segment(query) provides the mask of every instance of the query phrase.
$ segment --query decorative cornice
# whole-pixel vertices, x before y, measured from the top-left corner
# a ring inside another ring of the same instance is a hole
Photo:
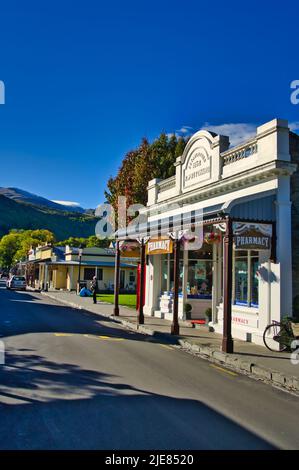
[[[182,194],[173,196],[166,201],[162,201],[147,208],[146,213],[150,212],[153,215],[167,211],[169,208],[169,204],[178,204],[180,205],[187,204],[219,196],[228,192],[246,187],[251,187],[257,183],[272,179],[281,176],[290,176],[296,171],[297,165],[285,161],[275,160],[275,161],[261,165],[258,167],[241,172],[236,175],[225,177],[218,181]]]

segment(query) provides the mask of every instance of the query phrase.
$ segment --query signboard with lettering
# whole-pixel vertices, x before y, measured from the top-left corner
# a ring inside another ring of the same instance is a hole
[[[147,244],[146,247],[146,254],[149,255],[164,254],[168,254],[173,252],[173,243],[171,239],[166,238],[164,239],[150,239]]]
[[[119,245],[122,257],[133,258],[139,258],[140,256],[140,246],[138,242],[132,241],[121,241]]]
[[[233,223],[234,237],[234,246],[235,250],[271,250],[272,232],[272,224],[255,224],[237,223]]]
[[[183,184],[184,188],[187,188],[207,180],[211,178],[211,158],[204,147],[197,147],[190,154],[187,160],[185,168],[183,174]]]

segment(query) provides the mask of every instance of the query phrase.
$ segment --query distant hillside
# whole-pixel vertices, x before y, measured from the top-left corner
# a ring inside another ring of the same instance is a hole
[[[14,201],[32,205],[34,206],[38,206],[38,208],[43,208],[52,209],[58,211],[65,211],[70,212],[85,213],[85,211],[82,207],[74,205],[65,205],[56,203],[45,198],[31,193],[18,188],[11,187],[7,188],[0,187],[0,194]]]
[[[8,233],[10,229],[47,229],[53,232],[58,240],[63,240],[72,237],[87,237],[95,234],[95,226],[98,220],[94,217],[84,214],[58,211],[48,208],[39,208],[15,201],[0,194],[0,237]]]

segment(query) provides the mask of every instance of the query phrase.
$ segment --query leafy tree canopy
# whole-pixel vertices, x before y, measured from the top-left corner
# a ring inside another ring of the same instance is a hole
[[[181,137],[179,138],[175,135],[168,137],[164,132],[157,139],[150,143],[147,139],[143,138],[139,146],[135,149],[128,152],[124,158],[116,176],[109,179],[107,185],[107,191],[105,191],[106,200],[112,205],[117,214],[117,202],[119,196],[126,196],[127,200],[127,207],[132,204],[141,204],[146,205],[147,199],[147,186],[149,181],[154,178],[165,179],[174,175],[175,171],[174,165],[176,158],[182,154],[186,145],[187,141]]]
[[[25,260],[31,247],[34,248],[41,244],[48,243],[55,243],[55,238],[53,233],[47,230],[11,230],[9,234],[2,237],[0,244],[0,266],[8,269],[15,263],[22,260]]]
[[[109,241],[105,240],[101,240],[97,237],[95,236],[91,236],[87,238],[77,237],[71,237],[63,241],[56,243],[56,246],[64,246],[68,245],[74,247],[80,247],[84,248],[89,247],[100,247],[104,248],[109,246]]]

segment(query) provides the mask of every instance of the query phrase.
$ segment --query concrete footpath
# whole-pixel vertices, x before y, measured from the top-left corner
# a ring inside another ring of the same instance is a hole
[[[285,388],[295,392],[299,392],[299,353],[298,357],[298,365],[292,364],[290,353],[271,352],[267,348],[239,340],[234,340],[234,354],[226,354],[221,351],[221,344],[222,336],[209,331],[205,326],[193,327],[187,322],[180,322],[180,336],[170,336],[170,329],[171,321],[145,316],[145,325],[137,325],[137,312],[133,309],[120,306],[120,316],[116,317],[113,314],[113,305],[100,302],[94,306],[91,298],[81,298],[72,292],[56,291],[42,292],[43,295],[60,302],[71,307],[107,317],[116,322],[121,323],[126,327],[147,335],[162,337],[168,341],[172,341],[193,354],[223,365],[229,368],[276,386]]]

